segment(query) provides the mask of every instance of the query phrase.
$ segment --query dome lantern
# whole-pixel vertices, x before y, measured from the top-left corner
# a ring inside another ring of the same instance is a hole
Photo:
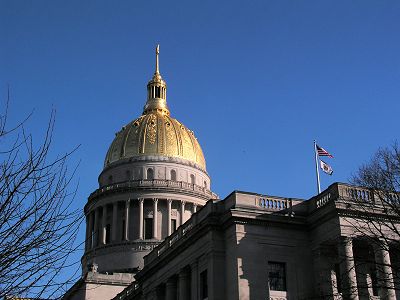
[[[169,115],[170,113],[166,101],[166,87],[167,89],[166,83],[163,79],[159,71],[159,45],[157,45],[156,50],[156,65],[154,74],[152,79],[148,82],[147,87],[147,101],[144,107],[143,114],[144,115],[152,111],[158,111],[164,114]]]

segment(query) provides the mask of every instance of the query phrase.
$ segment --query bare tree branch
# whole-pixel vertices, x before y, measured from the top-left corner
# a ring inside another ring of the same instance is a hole
[[[83,219],[81,211],[72,207],[76,189],[72,184],[72,180],[76,172],[76,168],[69,170],[68,165],[68,160],[76,148],[55,158],[50,153],[54,131],[55,111],[51,112],[42,142],[37,147],[32,135],[25,130],[30,115],[15,126],[8,128],[8,102],[7,100],[5,113],[0,116],[0,279],[0,298],[10,295],[15,296],[26,296],[29,292],[29,297],[39,298],[43,295],[50,296],[59,296],[63,291],[63,285],[71,283],[76,277],[76,272],[72,272],[74,279],[67,276],[60,281],[61,272],[72,265],[69,261],[70,255],[81,245],[76,245],[76,237],[79,226]],[[80,267],[77,262],[76,268]]]

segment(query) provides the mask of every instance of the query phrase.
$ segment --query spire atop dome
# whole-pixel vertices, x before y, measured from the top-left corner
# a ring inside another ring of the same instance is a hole
[[[156,67],[155,74],[159,74],[159,43],[156,48]]]
[[[163,79],[159,71],[159,46],[158,44],[155,51],[156,57],[156,61],[155,72],[152,79],[148,82],[147,87],[147,101],[144,107],[143,115],[153,111],[158,111],[165,114],[169,115],[170,113],[166,101],[166,83]]]

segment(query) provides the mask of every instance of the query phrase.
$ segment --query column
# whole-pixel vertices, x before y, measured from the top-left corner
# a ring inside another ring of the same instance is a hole
[[[98,227],[99,215],[99,211],[97,207],[94,211],[94,220],[93,237],[93,247],[96,247],[98,244],[98,233],[99,225]]]
[[[107,205],[104,205],[103,208],[102,220],[101,229],[101,235],[100,242],[102,245],[106,244],[106,225],[107,209]]]
[[[125,225],[124,232],[125,230],[124,240],[128,241],[129,239],[129,221],[130,203],[130,199],[128,199],[125,204]]]
[[[389,248],[388,243],[383,239],[378,240],[373,246],[375,255],[375,261],[377,273],[378,284],[381,288],[380,287],[379,293],[380,299],[384,299],[387,300],[392,299],[396,299],[394,287],[394,281],[393,274],[389,252]]]
[[[153,239],[158,239],[157,231],[158,227],[158,200],[157,198],[153,198]]]
[[[181,226],[184,222],[184,217],[185,205],[185,201],[181,201],[181,212],[180,221],[181,225],[180,223]]]
[[[117,241],[117,229],[118,211],[118,202],[114,202],[113,205],[112,225],[112,241],[115,242]]]
[[[176,278],[172,277],[168,279],[166,283],[166,300],[176,300],[177,298],[177,287]]]
[[[356,273],[353,253],[352,240],[350,237],[341,237],[339,243],[339,250],[338,248],[340,267],[340,271],[342,280],[341,284],[342,288],[343,299],[358,300],[358,295]]]
[[[143,216],[143,205],[144,199],[142,198],[141,198],[137,200],[139,200],[139,239],[143,239],[143,221],[144,223]]]
[[[189,273],[187,270],[183,269],[179,272],[178,280],[179,278],[179,285],[178,283],[179,288],[179,292],[178,299],[190,299],[190,290]]]
[[[192,212],[193,214],[197,212],[197,204],[193,204],[193,211]]]
[[[93,215],[90,211],[87,216],[86,234],[86,251],[90,250],[92,247],[92,235],[93,227],[92,229],[93,223]]]
[[[94,213],[93,211],[89,213],[89,231],[90,237],[89,244],[91,250],[94,246]]]
[[[171,221],[172,205],[172,199],[167,199],[167,212],[168,216],[167,220],[168,224],[167,229],[168,227],[168,236],[171,235],[172,231],[171,226]]]
[[[191,300],[197,300],[198,298],[198,262],[196,261],[190,265],[191,269]]]

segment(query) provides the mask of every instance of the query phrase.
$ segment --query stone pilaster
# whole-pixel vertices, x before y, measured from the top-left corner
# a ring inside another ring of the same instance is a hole
[[[166,300],[176,300],[177,298],[177,285],[176,278],[172,277],[168,279],[166,283]]]
[[[179,281],[179,292],[178,299],[190,299],[190,287],[189,274],[188,270],[184,269],[182,269],[179,273],[179,277],[178,275]]]
[[[191,300],[198,300],[198,281],[199,283],[198,276],[198,262],[196,261],[190,265],[191,269]]]

